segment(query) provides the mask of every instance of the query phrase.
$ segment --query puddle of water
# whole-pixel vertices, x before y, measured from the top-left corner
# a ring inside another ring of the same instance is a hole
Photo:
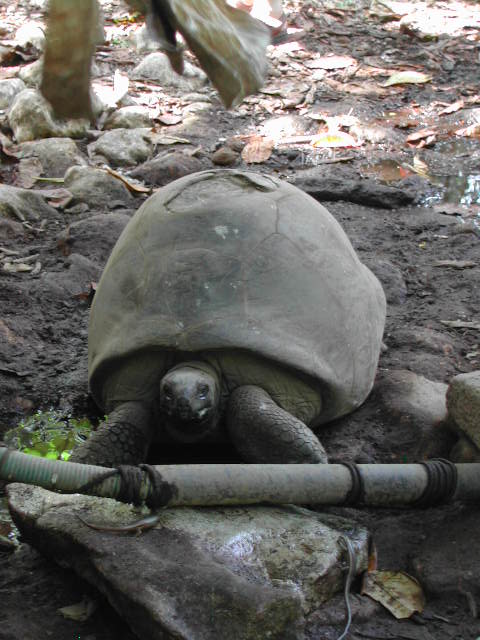
[[[438,187],[438,192],[430,195],[421,203],[425,206],[431,206],[438,203],[448,203],[461,204],[467,206],[480,204],[480,173],[464,173],[460,171],[455,175],[440,175],[428,172],[425,176],[432,184]],[[374,176],[386,183],[399,181],[411,175],[415,175],[415,171],[393,160],[386,159],[362,168],[362,174],[366,176]],[[455,147],[455,141],[450,141],[449,146],[452,154]],[[464,149],[466,145],[457,145],[456,149]],[[458,157],[458,153],[454,154]]]

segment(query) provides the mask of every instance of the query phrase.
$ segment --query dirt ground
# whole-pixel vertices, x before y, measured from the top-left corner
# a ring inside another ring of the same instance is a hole
[[[169,134],[187,137],[205,169],[212,166],[212,154],[233,138],[269,149],[262,162],[250,163],[239,157],[236,166],[277,175],[306,188],[325,204],[345,229],[362,260],[375,271],[384,286],[389,304],[379,376],[403,368],[445,384],[456,374],[480,369],[479,280],[480,214],[480,93],[479,85],[480,9],[475,2],[329,2],[284,2],[290,40],[269,49],[271,71],[263,91],[229,113],[218,100],[186,125],[181,117],[186,104],[180,91],[156,92],[140,83],[131,83],[132,95],[145,103],[157,102],[161,112],[180,117],[176,124],[155,126]],[[54,407],[65,413],[97,420],[100,416],[87,392],[87,336],[89,293],[117,237],[116,225],[101,234],[86,222],[73,250],[57,240],[68,225],[98,214],[132,214],[146,196],[138,195],[132,206],[70,213],[60,209],[42,225],[28,227],[0,218],[0,246],[25,256],[37,254],[42,267],[37,274],[0,270],[0,435],[34,411]],[[480,636],[476,600],[480,592],[462,582],[462,572],[480,558],[467,542],[479,536],[473,525],[478,508],[456,505],[422,511],[348,510],[347,515],[367,525],[375,535],[380,567],[415,572],[420,550],[439,533],[439,557],[456,567],[458,579],[438,581],[439,589],[429,588],[425,613],[402,623],[380,607],[370,608],[359,598],[350,638],[472,640]],[[26,544],[14,553],[0,550],[0,640],[47,638],[129,639],[134,637],[110,606],[76,576],[52,564]],[[366,405],[350,418],[325,428],[323,441],[332,458],[362,462],[409,462],[418,460],[418,434],[385,417],[374,390]],[[115,68],[127,74],[140,59],[127,36],[141,25],[121,19],[127,14],[121,3],[103,2],[108,40],[96,56],[101,79],[110,86]],[[8,40],[26,18],[41,19],[41,3],[0,2],[1,37]],[[339,637],[344,617],[340,595],[311,621],[312,638]],[[100,601],[94,616],[82,623],[62,618],[56,609],[81,601],[85,594]],[[161,459],[174,461],[231,459],[231,452],[170,450],[161,453]],[[19,187],[17,162],[3,153],[0,180]],[[447,533],[452,523],[466,523],[456,531],[459,543],[452,554]],[[386,80],[399,71],[411,73],[407,83],[385,86]],[[72,255],[88,256],[90,268],[82,271]],[[12,62],[0,68],[0,77],[10,77]],[[8,519],[2,514],[1,533],[9,533]],[[3,116],[0,130],[8,137],[11,133]],[[438,576],[449,573],[439,561]],[[85,150],[87,140],[79,140],[79,150]]]

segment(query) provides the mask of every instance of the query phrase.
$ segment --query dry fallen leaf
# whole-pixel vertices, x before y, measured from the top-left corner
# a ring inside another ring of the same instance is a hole
[[[243,149],[241,153],[242,158],[247,164],[264,162],[270,158],[274,145],[274,140],[260,136],[254,136]]]
[[[449,105],[442,110],[440,111],[438,115],[444,115],[453,113],[461,109],[465,106],[465,103],[463,99],[461,99]]]
[[[401,84],[412,84],[425,83],[430,81],[432,77],[428,75],[421,72],[413,71],[401,71],[393,74],[383,83],[383,87],[391,86]]]
[[[341,131],[334,132],[328,132],[314,136],[311,143],[314,148],[328,148],[351,147],[355,147],[359,146],[358,141],[349,134]]]
[[[142,185],[129,180],[121,174],[114,170],[109,167],[104,167],[105,172],[109,174],[123,183],[131,193],[151,193],[151,188],[146,187]]]
[[[411,142],[415,142],[419,140],[427,138],[431,136],[435,136],[437,132],[433,129],[423,129],[418,131],[417,131],[407,136],[406,141],[410,143]]]
[[[307,68],[314,69],[320,69],[329,70],[340,69],[357,64],[357,61],[353,58],[349,56],[333,55],[325,55],[304,63]]]
[[[480,123],[475,123],[465,128],[460,129],[455,131],[455,135],[459,136],[470,137],[475,137],[480,136]]]
[[[376,601],[380,603],[387,609],[398,619],[409,618],[414,612],[422,612],[425,605],[425,598],[421,587],[416,579],[404,572],[382,571],[374,571],[367,574],[362,589],[362,594],[367,595]]]

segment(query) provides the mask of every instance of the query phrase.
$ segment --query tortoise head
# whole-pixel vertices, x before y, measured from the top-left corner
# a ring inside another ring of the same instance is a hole
[[[186,363],[175,367],[165,374],[160,382],[160,400],[159,405],[160,411],[165,418],[165,427],[170,436],[181,442],[195,442],[200,440],[217,426],[219,411],[220,387],[218,377],[212,368],[202,363]]]

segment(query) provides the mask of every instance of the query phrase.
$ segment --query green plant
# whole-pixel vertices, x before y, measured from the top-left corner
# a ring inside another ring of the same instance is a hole
[[[88,437],[92,428],[90,421],[86,418],[78,419],[54,409],[44,411],[38,410],[36,413],[21,421],[17,427],[5,432],[4,439],[7,445],[30,455],[52,459],[68,460],[75,445],[80,443]]]

